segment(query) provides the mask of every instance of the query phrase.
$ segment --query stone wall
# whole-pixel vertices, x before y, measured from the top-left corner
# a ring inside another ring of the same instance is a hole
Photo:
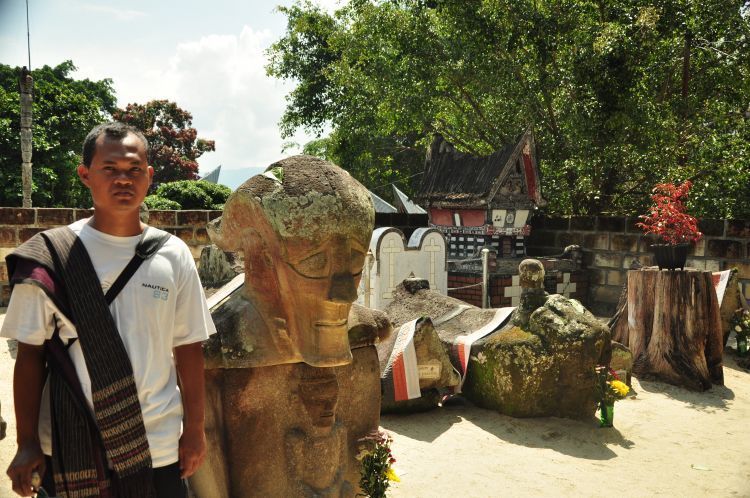
[[[567,278],[564,272],[548,275],[547,289],[554,293],[553,287],[561,286],[572,296],[582,301],[597,314],[607,316],[613,312],[626,277],[626,271],[635,258],[645,265],[655,264],[648,247],[656,239],[644,235],[635,225],[637,218],[611,217],[573,217],[555,218],[538,216],[531,219],[532,231],[527,240],[527,251],[530,257],[561,254],[565,246],[573,244],[580,245],[584,251],[584,272],[572,271]],[[702,220],[699,226],[705,237],[692,248],[688,260],[688,266],[713,271],[737,268],[744,287],[746,296],[750,299],[750,220]],[[0,208],[0,306],[6,306],[9,298],[8,277],[4,257],[21,243],[40,231],[56,226],[65,225],[92,214],[91,209],[15,208]],[[149,224],[166,230],[178,236],[188,244],[195,259],[199,258],[201,249],[210,243],[206,229],[207,222],[221,215],[221,211],[150,211]],[[491,276],[490,291],[492,306],[511,306],[516,292],[512,276],[495,274]],[[389,215],[378,215],[376,226],[397,226],[409,236],[415,227],[427,225],[426,215],[393,214]],[[455,288],[481,282],[481,275],[450,272],[448,288]],[[481,305],[481,286],[452,291],[448,294],[476,305]]]
[[[588,305],[594,313],[607,316],[613,313],[626,277],[626,271],[635,259],[645,266],[656,264],[649,249],[650,244],[658,242],[653,236],[645,236],[637,226],[638,217],[595,217],[580,216],[559,218],[537,217],[531,220],[532,231],[527,240],[527,251],[530,256],[538,256],[558,254],[568,245],[580,245],[584,251],[583,265],[589,273]],[[705,219],[700,221],[700,228],[705,237],[690,249],[687,265],[709,271],[718,271],[734,268],[739,269],[739,279],[750,280],[750,220],[717,220]],[[750,285],[746,285],[746,293],[750,291]]]
[[[558,271],[548,272],[544,280],[545,289],[550,293],[558,293],[585,302],[588,292],[588,276],[585,271],[574,270],[572,271]],[[457,272],[451,271],[448,275],[448,295],[466,302],[475,306],[481,307],[482,287],[481,288],[482,276],[474,272]],[[502,307],[517,306],[521,293],[521,289],[518,275],[490,274],[488,292],[490,299],[490,307]]]
[[[7,306],[10,295],[5,257],[16,247],[37,233],[49,228],[69,224],[79,219],[91,216],[93,210],[60,208],[17,208],[5,207],[0,209],[0,306]],[[221,215],[221,211],[186,210],[184,211],[150,211],[149,216],[149,224],[167,231],[179,237],[187,243],[194,257],[197,261],[204,246],[210,244],[206,226],[209,221]]]

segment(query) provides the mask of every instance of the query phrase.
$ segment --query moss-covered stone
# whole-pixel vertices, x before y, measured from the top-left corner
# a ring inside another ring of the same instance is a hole
[[[551,416],[581,418],[592,415],[596,409],[595,394],[595,367],[599,364],[608,364],[611,356],[609,330],[577,301],[558,295],[548,296],[541,287],[543,268],[532,260],[522,266],[524,287],[521,302],[507,325],[472,344],[466,377],[462,387],[463,394],[477,405],[517,417]],[[430,290],[426,283],[409,290],[400,284],[394,293],[394,299],[386,311],[396,327],[415,318],[426,316],[433,318],[438,336],[456,369],[462,371],[463,367],[456,347],[464,337],[482,328],[494,318],[498,310],[477,308]],[[436,401],[429,398],[391,405],[384,395],[383,411],[414,411],[438,405]],[[379,344],[378,349],[383,373],[383,362],[390,350]],[[445,389],[453,384],[442,380],[431,387]]]
[[[539,308],[532,313],[529,320],[529,331],[513,325],[504,328],[473,345],[467,377],[463,391],[466,396],[478,405],[515,417],[553,416],[579,418],[592,415],[596,409],[594,368],[609,352],[609,330],[578,302],[559,295],[553,295]]]

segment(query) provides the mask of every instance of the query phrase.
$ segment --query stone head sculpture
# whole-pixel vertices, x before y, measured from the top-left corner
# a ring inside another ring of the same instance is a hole
[[[519,266],[519,277],[521,289],[520,301],[513,315],[512,320],[514,324],[522,328],[528,327],[531,314],[537,309],[544,305],[548,297],[548,295],[544,288],[545,269],[541,261],[534,259],[524,259]]]
[[[347,333],[347,318],[359,281],[374,223],[374,210],[369,192],[344,170],[326,161],[310,156],[295,156],[273,164],[263,174],[252,177],[237,189],[227,200],[220,225],[213,227],[211,237],[215,244],[225,251],[243,251],[245,262],[245,292],[261,316],[278,349],[288,362],[301,361],[313,366],[326,367],[349,363],[352,359]]]

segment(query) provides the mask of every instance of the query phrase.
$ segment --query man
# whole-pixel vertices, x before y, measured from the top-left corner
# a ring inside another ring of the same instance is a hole
[[[163,237],[155,253],[140,264],[108,306],[102,296],[86,293],[92,286],[95,293],[119,286],[118,277],[131,260],[147,227],[139,219],[139,209],[153,178],[153,168],[147,164],[148,144],[141,132],[117,122],[96,126],[85,139],[82,163],[76,172],[91,192],[95,215],[62,228],[41,233],[16,250],[8,259],[14,288],[0,335],[19,340],[14,379],[18,450],[7,471],[15,492],[22,496],[32,495],[32,473],[44,475],[44,490],[57,496],[186,497],[184,479],[194,473],[205,456],[203,357],[201,343],[215,331],[189,248],[175,236]],[[94,284],[79,290],[77,280],[95,272]],[[57,337],[65,344],[61,361],[52,346]],[[70,235],[69,255],[58,244]],[[51,247],[50,256],[36,253]],[[51,373],[46,384],[45,361]],[[73,269],[78,263],[91,272]],[[64,369],[68,356],[73,367]]]

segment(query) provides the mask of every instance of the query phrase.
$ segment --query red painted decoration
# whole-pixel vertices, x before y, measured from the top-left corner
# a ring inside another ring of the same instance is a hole
[[[536,176],[535,176],[533,167],[530,155],[523,153],[523,159],[526,179],[528,195],[531,200],[536,201],[537,195]]]

